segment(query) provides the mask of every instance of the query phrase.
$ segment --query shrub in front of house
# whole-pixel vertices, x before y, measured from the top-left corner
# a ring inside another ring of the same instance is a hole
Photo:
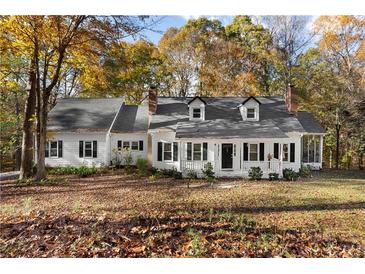
[[[213,166],[210,162],[209,162],[205,164],[203,169],[202,170],[203,175],[206,180],[210,182],[214,182],[213,181],[215,178],[215,174]]]
[[[196,179],[198,178],[197,173],[195,170],[191,169],[189,169],[186,174],[188,179],[192,179],[190,180]]]
[[[136,161],[137,172],[138,176],[146,176],[148,173],[148,163],[147,159],[143,158],[138,158]]]
[[[87,177],[94,174],[106,172],[105,167],[96,168],[98,167],[94,167],[96,166],[88,167],[84,165],[78,167],[71,166],[59,167],[49,168],[48,173],[54,175],[72,175],[70,174],[78,175],[81,177]]]
[[[311,170],[310,166],[302,165],[300,169],[299,170],[299,176],[303,178],[307,178],[311,177],[312,170]]]
[[[260,167],[251,167],[248,174],[250,180],[261,180],[263,175],[263,172]]]
[[[267,174],[269,175],[269,179],[270,181],[274,181],[279,180],[279,174],[274,172],[272,173]]]
[[[295,171],[291,168],[286,168],[284,169],[283,170],[283,178],[288,181],[296,181],[299,177],[299,173]]]

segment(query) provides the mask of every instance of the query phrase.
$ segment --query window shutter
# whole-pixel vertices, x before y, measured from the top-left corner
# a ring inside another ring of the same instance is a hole
[[[84,144],[83,146],[83,141],[79,141],[79,157],[82,158],[83,158],[83,150]]]
[[[290,162],[295,162],[295,143],[290,143]]]
[[[178,161],[178,144],[179,143],[175,142],[173,144],[173,161]]]
[[[260,153],[260,161],[264,161],[265,159],[265,148],[264,143],[260,143],[260,149],[259,147]]]
[[[93,158],[97,158],[97,141],[93,141]]]
[[[246,143],[244,143],[243,152],[243,159],[244,161],[248,161],[248,144]]]
[[[162,142],[158,142],[158,150],[157,157],[157,161],[162,161]]]
[[[193,143],[189,142],[187,144],[187,160],[190,161],[192,160],[192,144]]]
[[[61,158],[63,157],[63,142],[62,141],[58,141],[58,157]]]
[[[49,157],[49,143],[47,140],[45,147],[45,157]]]
[[[208,146],[208,143],[204,142],[203,145],[203,161],[207,161]]]
[[[117,148],[118,150],[122,150],[122,140],[118,140],[117,143]]]
[[[142,151],[143,151],[144,147],[143,149],[143,140],[140,140],[139,143],[139,150]]]
[[[274,157],[275,159],[279,159],[279,143],[274,143]]]

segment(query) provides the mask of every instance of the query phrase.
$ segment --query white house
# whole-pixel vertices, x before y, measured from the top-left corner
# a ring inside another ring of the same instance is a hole
[[[297,112],[298,105],[294,90],[290,88],[285,102],[282,98],[269,96],[265,97],[158,97],[156,89],[150,89],[148,105],[133,106],[125,104],[123,98],[105,99],[61,99],[49,114],[49,143],[46,155],[46,164],[51,166],[104,164],[109,165],[122,156],[122,151],[129,150],[135,162],[138,157],[147,158],[153,167],[161,169],[175,168],[186,175],[189,170],[194,170],[199,174],[209,161],[213,166],[216,176],[247,176],[250,167],[261,167],[266,178],[270,172],[282,174],[283,168],[292,168],[297,171],[302,164],[318,169],[322,168],[322,155],[324,130],[309,112]]]

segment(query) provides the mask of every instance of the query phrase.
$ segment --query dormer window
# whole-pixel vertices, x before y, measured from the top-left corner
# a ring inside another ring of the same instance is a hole
[[[247,119],[255,119],[256,115],[256,113],[255,108],[248,108],[247,111]]]
[[[189,112],[189,114],[190,120],[195,121],[204,121],[205,119],[205,110],[206,102],[201,98],[197,96],[188,102]]]
[[[198,119],[202,118],[201,117],[201,109],[199,108],[193,108],[193,118]]]
[[[241,103],[238,107],[240,111],[242,118],[243,121],[259,121],[259,111],[261,102],[254,97],[252,96],[250,97],[249,97]]]

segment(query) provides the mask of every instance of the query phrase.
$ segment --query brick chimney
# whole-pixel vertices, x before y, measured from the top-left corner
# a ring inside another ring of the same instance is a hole
[[[155,86],[151,86],[149,90],[149,96],[148,100],[149,108],[149,115],[152,115],[156,113],[157,107],[157,90]]]
[[[291,84],[289,84],[285,100],[286,102],[287,107],[289,111],[295,114],[297,114],[298,108],[298,95],[295,86]]]

